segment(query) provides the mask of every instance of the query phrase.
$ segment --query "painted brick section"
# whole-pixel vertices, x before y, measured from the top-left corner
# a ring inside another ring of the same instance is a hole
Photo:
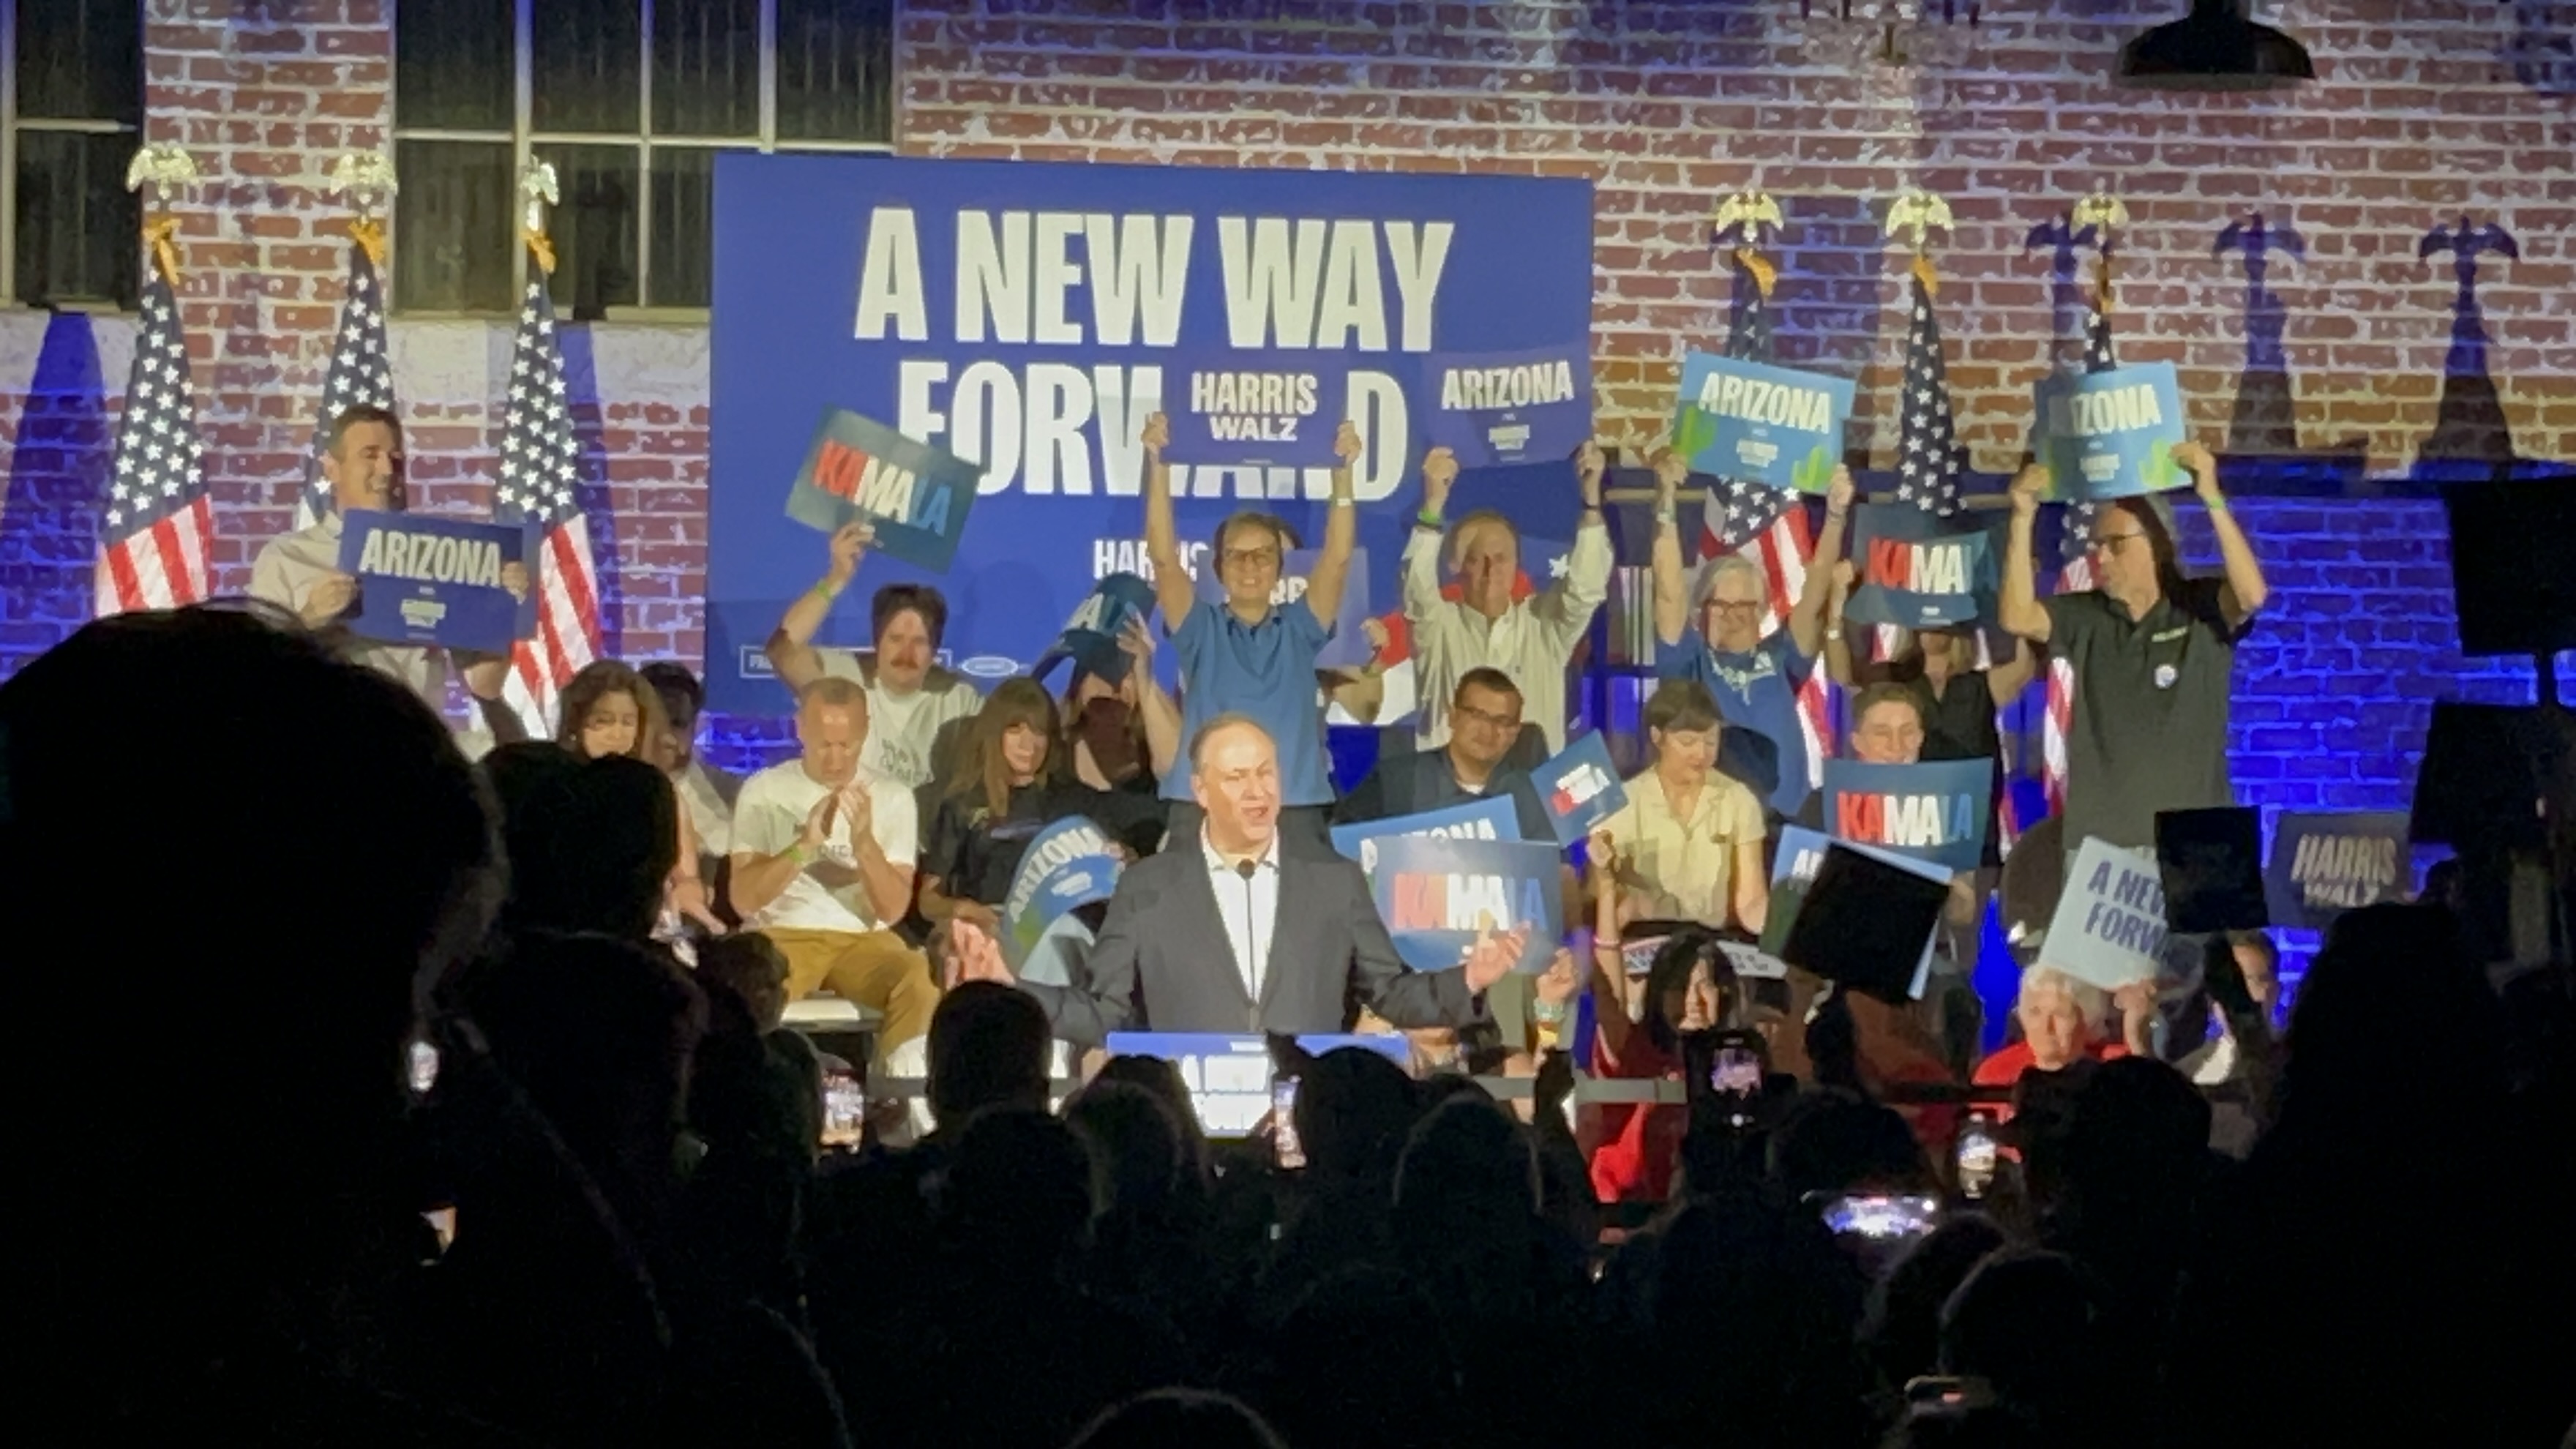
[[[1681,348],[1722,335],[1725,292],[1703,224],[1715,194],[1753,184],[1776,195],[1793,225],[1782,251],[1786,352],[1864,377],[1864,408],[1882,399],[1901,362],[1900,278],[1874,219],[1887,196],[1919,184],[1949,198],[1960,226],[1942,251],[1944,309],[1965,436],[1984,467],[2003,468],[2020,441],[2030,387],[2074,333],[2078,294],[2031,232],[2106,179],[2131,207],[2116,289],[2125,358],[2178,363],[2197,423],[2225,437],[2241,389],[2263,404],[2245,445],[2365,455],[2378,470],[2408,466],[2435,428],[2456,293],[2446,258],[2416,259],[2426,229],[2465,210],[2519,236],[2521,262],[2488,261],[2478,295],[2506,420],[2526,457],[2576,454],[2576,132],[2563,70],[2538,94],[2497,57],[2530,50],[2542,10],[2466,0],[2328,0],[2297,6],[2288,23],[2316,56],[2320,82],[2283,96],[2163,96],[2116,89],[2109,72],[2131,24],[2109,23],[2094,0],[1988,5],[1969,67],[1884,88],[1813,62],[1792,4],[1402,3],[1386,0],[1230,5],[1208,0],[920,0],[906,7],[902,56],[907,147],[932,154],[1195,164],[1582,175],[1598,182],[1596,337],[1602,413],[1648,432],[1665,412]],[[2221,230],[2252,207],[2304,234],[2304,259],[2272,258],[2250,330],[2244,257],[2212,254]],[[1875,438],[1883,459],[1895,438],[1885,419]]]

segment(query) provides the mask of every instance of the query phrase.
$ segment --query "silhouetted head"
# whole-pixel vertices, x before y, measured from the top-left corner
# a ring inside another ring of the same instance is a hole
[[[1885,1105],[1840,1093],[1816,1093],[1803,1097],[1773,1133],[1768,1148],[1768,1171],[1785,1197],[1793,1202],[1810,1193],[1907,1192],[1926,1188],[1930,1174],[1920,1145],[1901,1115]]]
[[[2056,1253],[2010,1248],[1990,1255],[1971,1272],[1942,1310],[1941,1372],[1985,1378],[2007,1400],[2038,1411],[2098,1409],[2103,1372],[2112,1366],[2101,1363],[2099,1322],[2103,1306],[2098,1288],[2071,1258]]]
[[[1085,1247],[1097,1204],[1095,1162],[1081,1134],[1038,1109],[1005,1105],[974,1115],[959,1135],[938,1198],[943,1236],[964,1262],[1010,1274],[1043,1277],[1061,1268]]]
[[[711,938],[696,947],[698,980],[710,991],[727,991],[741,1001],[755,1028],[763,1034],[781,1027],[787,999],[789,965],[781,950],[762,933],[744,931]]]
[[[1018,989],[990,982],[966,982],[945,993],[934,1013],[927,1035],[929,1105],[936,1119],[952,1130],[982,1110],[1005,1107],[1044,1111],[1048,1104],[1051,1029],[1038,1003]]]
[[[689,765],[693,757],[696,729],[704,704],[704,684],[685,666],[675,661],[663,660],[645,664],[638,673],[660,700],[663,728],[648,757],[665,770],[678,771]]]
[[[1399,1230],[1469,1224],[1526,1223],[1534,1219],[1540,1205],[1537,1160],[1519,1126],[1478,1088],[1470,1095],[1461,1093],[1435,1108],[1413,1128],[1400,1159],[1395,1188],[1395,1213]]]
[[[406,1047],[427,989],[483,939],[499,897],[496,837],[485,794],[442,722],[394,680],[336,659],[301,633],[275,628],[260,610],[203,608],[120,615],[88,625],[0,685],[0,879],[31,917],[113,941],[118,959],[161,963],[192,981],[182,1053],[168,1069],[111,1066],[81,1023],[97,1021],[104,988],[97,973],[37,968],[30,954],[44,931],[21,933],[0,950],[21,958],[0,1049],[18,1115],[11,1140],[24,1185],[72,1211],[84,1191],[118,1192],[119,1173],[170,1174],[185,1159],[188,1200],[231,1199],[253,1214],[260,1204],[374,1168],[406,1105]],[[140,1125],[168,1119],[176,1091],[192,1119],[226,1125],[196,1147]],[[81,1082],[77,1111],[62,1105],[63,1083]]]
[[[1188,1178],[1189,1164],[1181,1132],[1164,1103],[1147,1089],[1125,1083],[1093,1081],[1073,1097],[1064,1108],[1064,1119],[1086,1138],[1102,1170],[1102,1212],[1152,1218],[1170,1211]]]
[[[2501,1090],[2503,1030],[2497,1000],[2484,972],[2464,960],[2455,917],[2439,908],[2391,903],[2367,907],[2338,917],[2306,974],[2287,1030],[2282,1102],[2283,1122],[2300,1117],[2304,1131],[2324,1120],[2351,1135],[2371,1135],[2411,1154],[2422,1144],[2386,1135],[2391,1124],[2476,1110]],[[2401,1060],[2440,1064],[2442,1091],[2430,1093],[2416,1074],[2394,1069]]]
[[[1392,1185],[1398,1158],[1415,1117],[1414,1087],[1401,1068],[1373,1050],[1356,1046],[1335,1048],[1309,1063],[1301,1080],[1293,1114],[1311,1180],[1374,1181]]]
[[[1108,1410],[1081,1433],[1070,1449],[1287,1449],[1285,1444],[1260,1417],[1239,1401],[1225,1395],[1189,1389],[1169,1388],[1152,1391]]]
[[[548,764],[523,766],[515,756],[504,773],[512,779],[503,821],[511,876],[503,923],[512,931],[596,932],[633,940],[647,939],[654,928],[678,854],[678,800],[667,775],[641,759],[617,754],[560,769]]]
[[[1980,1262],[2009,1243],[2005,1234],[1991,1219],[1972,1214],[1949,1218],[1906,1250],[1873,1286],[1860,1333],[1887,1381],[1898,1386],[1910,1378],[1934,1373],[1938,1362],[1940,1319],[1944,1305]]]

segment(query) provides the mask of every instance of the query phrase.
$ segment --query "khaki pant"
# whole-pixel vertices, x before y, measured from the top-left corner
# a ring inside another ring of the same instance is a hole
[[[788,999],[799,1000],[826,986],[840,998],[884,1013],[874,1042],[875,1066],[883,1067],[894,1050],[925,1037],[941,994],[924,954],[890,931],[855,933],[774,927],[762,932],[780,951],[789,964]]]

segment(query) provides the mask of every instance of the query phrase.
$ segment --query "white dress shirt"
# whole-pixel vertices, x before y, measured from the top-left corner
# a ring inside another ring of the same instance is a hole
[[[1202,851],[1225,932],[1249,1000],[1258,1003],[1275,937],[1280,878],[1278,837],[1275,832],[1247,875],[1212,846],[1202,832]]]
[[[1568,714],[1566,680],[1572,654],[1606,596],[1614,559],[1606,526],[1594,518],[1580,525],[1566,560],[1566,574],[1530,597],[1513,603],[1499,619],[1488,620],[1462,601],[1442,596],[1439,570],[1448,539],[1439,531],[1416,527],[1403,555],[1403,600],[1412,635],[1418,746],[1427,752],[1446,743],[1450,732],[1449,713],[1458,680],[1473,667],[1491,666],[1509,676],[1522,694],[1524,720],[1538,725],[1551,755],[1564,748]]]

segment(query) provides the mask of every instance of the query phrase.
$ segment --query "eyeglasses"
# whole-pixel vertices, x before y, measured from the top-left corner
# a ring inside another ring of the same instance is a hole
[[[1724,601],[1711,599],[1707,604],[1711,611],[1724,615],[1740,617],[1758,614],[1762,606],[1759,601]]]
[[[2115,552],[2123,545],[2141,540],[2146,536],[2141,532],[2130,532],[2119,534],[2097,534],[2095,542],[2098,548],[2105,552]]]
[[[1517,713],[1505,714],[1480,709],[1470,706],[1453,706],[1453,715],[1500,730],[1517,730],[1522,722]]]
[[[1243,550],[1229,549],[1222,554],[1222,562],[1228,566],[1276,563],[1282,555],[1276,549],[1261,549]]]

